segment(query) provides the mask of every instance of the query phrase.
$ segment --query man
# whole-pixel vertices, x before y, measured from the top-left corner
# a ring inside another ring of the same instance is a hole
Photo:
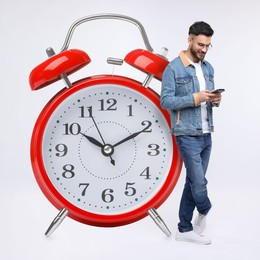
[[[221,93],[215,94],[211,93],[214,89],[214,71],[212,66],[204,59],[207,52],[211,46],[211,39],[214,32],[210,26],[203,21],[197,22],[189,27],[188,46],[187,51],[182,51],[178,57],[168,64],[163,75],[161,97],[161,106],[170,111],[172,127],[171,133],[175,135],[178,147],[186,168],[186,180],[180,204],[178,230],[176,234],[176,240],[191,242],[202,244],[211,244],[211,239],[201,235],[206,225],[206,217],[211,207],[211,203],[208,197],[207,188],[207,180],[205,176],[210,156],[212,143],[211,140],[211,134],[214,130],[212,114],[212,106],[219,106],[221,99]],[[199,215],[195,218],[194,227],[191,223],[195,207]]]

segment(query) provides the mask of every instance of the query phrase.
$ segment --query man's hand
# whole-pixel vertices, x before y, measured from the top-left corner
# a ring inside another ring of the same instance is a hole
[[[221,94],[219,93],[212,94],[209,90],[203,90],[197,93],[194,93],[193,95],[195,102],[195,106],[199,106],[202,103],[207,101],[211,101],[213,105],[219,104],[221,100]]]
[[[198,94],[198,98],[200,102],[201,103],[212,100],[215,96],[217,94],[213,94],[209,91],[207,90],[203,90],[198,93],[196,94]]]
[[[213,106],[218,106],[220,104],[222,96],[221,93],[217,93],[215,94],[214,95],[214,96],[211,100]]]

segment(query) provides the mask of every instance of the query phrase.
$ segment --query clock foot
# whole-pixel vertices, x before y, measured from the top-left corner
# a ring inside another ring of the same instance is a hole
[[[64,208],[58,213],[58,214],[52,222],[51,224],[45,233],[45,236],[49,237],[58,227],[62,222],[67,215],[68,214],[68,210]]]
[[[161,217],[160,216],[154,208],[150,208],[152,209],[148,210],[148,213],[152,219],[153,219],[156,224],[166,235],[167,236],[169,237],[171,234],[170,230],[168,228]]]

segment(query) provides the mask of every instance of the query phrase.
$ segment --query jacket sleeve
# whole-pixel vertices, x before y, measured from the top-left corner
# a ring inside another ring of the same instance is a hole
[[[195,96],[194,94],[190,94],[185,96],[176,96],[176,80],[175,76],[174,71],[171,66],[171,64],[169,64],[166,68],[163,74],[162,83],[161,96],[160,100],[162,108],[169,110],[180,110],[189,107],[193,107],[198,104],[196,104]]]

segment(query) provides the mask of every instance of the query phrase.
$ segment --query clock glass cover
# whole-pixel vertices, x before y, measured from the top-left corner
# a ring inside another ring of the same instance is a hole
[[[154,91],[145,88],[131,80],[119,76],[118,80],[95,79],[93,84],[86,80],[58,95],[49,102],[39,118],[34,131],[32,142],[32,160],[36,178],[45,194],[56,206],[68,208],[95,216],[104,216],[108,218],[140,211],[140,207],[147,214],[148,209],[159,206],[168,196],[176,183],[179,176],[179,157],[178,152],[174,153],[176,146],[170,131],[168,112],[161,109],[158,96]],[[138,218],[145,213],[141,212],[134,216]],[[79,221],[85,222],[84,217],[80,216]]]

